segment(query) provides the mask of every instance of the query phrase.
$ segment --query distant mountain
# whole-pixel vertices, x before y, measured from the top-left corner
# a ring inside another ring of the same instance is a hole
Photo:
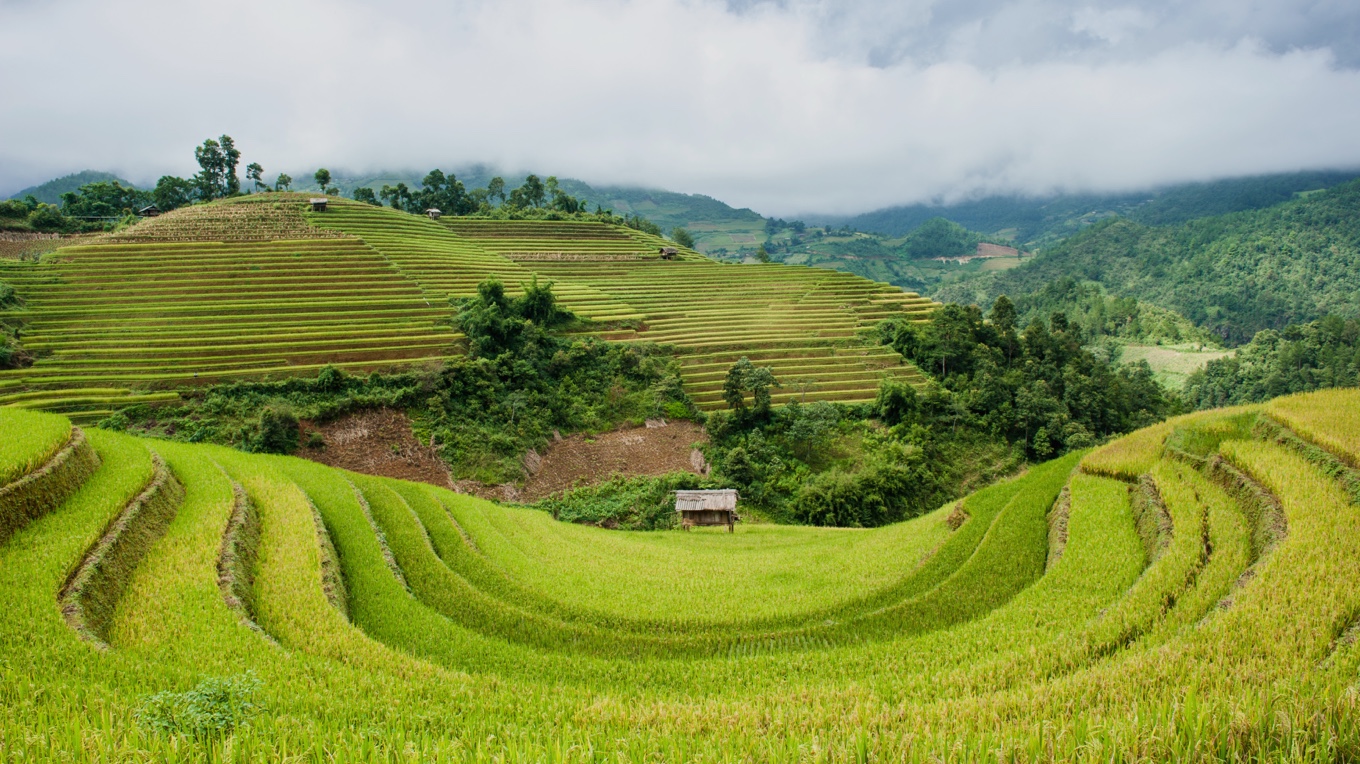
[[[81,186],[89,183],[117,181],[124,186],[134,186],[129,182],[112,173],[89,170],[85,170],[24,189],[9,198],[14,199],[22,199],[30,194],[40,202],[56,205],[60,204],[60,194],[75,191]]]
[[[1191,220],[1173,225],[1150,225],[1131,218],[1110,219],[1042,251],[1030,262],[1003,273],[982,274],[941,288],[934,296],[939,300],[988,305],[1001,293],[1016,297],[1033,293],[1061,277],[1100,283],[1113,295],[1136,298],[1177,312],[1231,344],[1247,342],[1262,329],[1281,329],[1290,324],[1314,320],[1330,313],[1351,319],[1360,315],[1360,181],[1354,181],[1271,207]]]
[[[1299,172],[1246,177],[1199,183],[1181,184],[1143,192],[1119,194],[1081,194],[1036,198],[1000,196],[949,205],[919,204],[887,208],[848,218],[809,219],[809,222],[825,222],[892,237],[903,236],[933,217],[943,217],[972,230],[1003,235],[1030,246],[1045,246],[1072,235],[1097,222],[1117,215],[1151,225],[1172,225],[1198,218],[1271,207],[1301,194],[1330,188],[1360,177],[1360,170]]]

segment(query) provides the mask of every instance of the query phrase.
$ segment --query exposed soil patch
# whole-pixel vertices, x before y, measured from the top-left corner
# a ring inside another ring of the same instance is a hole
[[[594,436],[571,435],[550,446],[535,469],[532,454],[526,460],[526,471],[531,473],[517,497],[521,501],[534,501],[570,488],[601,483],[617,476],[653,476],[682,471],[702,473],[706,468],[701,456],[696,460],[694,444],[708,441],[702,427],[690,421],[674,421],[662,425],[657,421],[646,427],[621,430]]]
[[[568,489],[599,484],[615,477],[656,476],[679,471],[705,474],[708,466],[693,445],[708,441],[702,427],[687,421],[662,423],[653,420],[645,427],[626,429],[593,436],[578,434],[556,439],[543,456],[531,451],[524,459],[527,478],[523,486],[506,485],[488,485],[468,480],[456,482],[455,490],[495,501],[532,502]]]
[[[360,473],[423,482],[497,501],[531,502],[571,488],[598,484],[618,476],[655,476],[683,470],[704,475],[708,466],[693,445],[708,441],[702,427],[691,422],[649,422],[649,426],[616,431],[594,436],[578,434],[557,439],[542,456],[532,451],[523,459],[527,478],[523,485],[488,485],[469,480],[453,481],[437,450],[416,440],[407,417],[401,411],[381,409],[353,413],[325,423],[304,421],[301,425],[301,446],[295,456]],[[320,433],[326,446],[319,448],[306,446],[312,433]]]
[[[377,409],[349,414],[323,424],[303,421],[301,441],[304,445],[295,452],[297,456],[328,465],[366,474],[423,482],[447,488],[452,487],[449,472],[435,449],[417,441],[406,416],[401,412],[390,409]],[[324,440],[323,448],[305,446],[313,432],[319,432]]]

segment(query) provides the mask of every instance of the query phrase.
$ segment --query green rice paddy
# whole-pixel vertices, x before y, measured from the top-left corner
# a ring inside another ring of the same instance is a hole
[[[797,267],[721,265],[687,249],[663,260],[668,241],[622,226],[576,221],[504,221],[457,218],[437,220],[335,198],[325,212],[306,211],[305,194],[264,194],[177,210],[114,235],[62,248],[36,263],[0,261],[0,280],[12,285],[24,300],[22,342],[39,359],[31,367],[0,372],[0,405],[69,413],[79,422],[95,421],[124,405],[174,399],[177,386],[312,373],[325,364],[370,371],[439,361],[464,352],[463,338],[452,328],[450,298],[469,297],[488,276],[502,280],[512,292],[535,277],[551,280],[562,305],[591,322],[585,332],[615,341],[664,343],[682,357],[685,387],[702,409],[720,407],[722,375],[743,354],[773,367],[784,385],[775,400],[870,401],[884,377],[919,380],[919,373],[900,356],[861,337],[861,332],[887,316],[926,316],[936,306],[927,299],[847,274]]]
[[[623,532],[559,523],[542,513],[500,506],[435,487],[348,473],[300,460],[70,428],[62,418],[14,408],[0,411],[5,465],[20,465],[0,491],[0,523],[16,531],[0,543],[0,705],[0,757],[9,761],[1348,761],[1360,756],[1360,506],[1345,489],[1358,454],[1345,412],[1360,410],[1360,390],[1294,396],[1255,407],[1198,413],[1141,431],[1100,449],[1047,463],[918,519],[872,531],[740,524],[736,532]],[[221,724],[158,712],[182,692],[237,687],[250,704],[219,707]],[[53,498],[36,513],[16,514],[13,485],[45,481]],[[93,468],[79,473],[46,465],[74,451],[91,454]],[[71,576],[94,559],[104,566],[100,576]]]

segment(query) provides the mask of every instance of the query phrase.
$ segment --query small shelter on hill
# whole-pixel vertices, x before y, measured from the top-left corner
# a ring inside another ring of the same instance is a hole
[[[740,519],[735,512],[739,493],[734,489],[717,489],[715,490],[675,490],[675,507],[681,518],[681,527],[686,531],[695,526],[727,526],[729,532],[734,532],[734,523]]]
[[[678,249],[674,247],[663,247],[659,249],[659,253],[662,259],[669,260],[677,259],[679,253]]]
[[[435,220],[439,219],[442,214],[441,210],[437,208],[428,208],[425,212],[430,219]]]
[[[324,197],[318,198],[310,198],[309,201],[312,211],[317,212],[325,212],[327,208],[328,199]]]
[[[154,205],[149,205],[140,209],[137,214],[141,217],[155,217],[162,213],[157,206],[153,204]]]

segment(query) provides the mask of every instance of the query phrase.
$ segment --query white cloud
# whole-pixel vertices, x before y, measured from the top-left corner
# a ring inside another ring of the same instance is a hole
[[[1257,3],[1255,16],[1215,28],[1213,2],[1106,9],[1046,0],[938,3],[756,3],[737,8],[712,0],[608,0],[370,4],[355,0],[239,1],[226,6],[191,3],[0,2],[0,191],[87,167],[115,169],[136,180],[193,172],[192,146],[223,131],[270,173],[308,168],[413,169],[484,162],[607,183],[630,183],[703,193],[772,214],[859,211],[888,204],[998,192],[1131,189],[1165,182],[1311,167],[1360,165],[1354,125],[1360,122],[1360,73],[1337,63],[1346,46],[1281,3]],[[1335,6],[1329,19],[1343,31],[1357,13]]]

